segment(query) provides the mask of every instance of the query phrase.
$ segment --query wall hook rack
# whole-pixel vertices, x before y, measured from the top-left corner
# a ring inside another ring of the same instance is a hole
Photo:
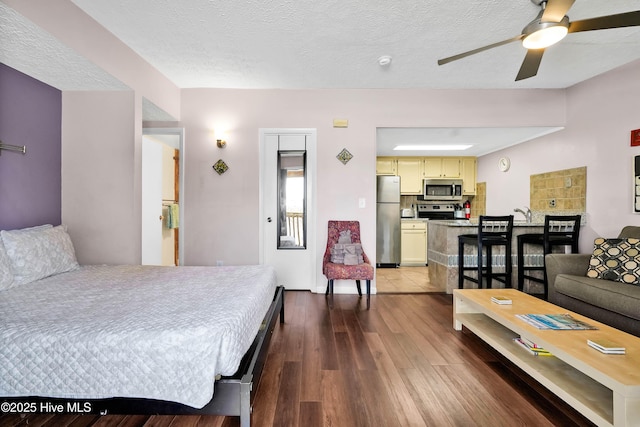
[[[10,151],[21,152],[22,154],[26,154],[26,146],[19,146],[15,145],[5,144],[0,141],[0,156],[2,150],[6,150]]]

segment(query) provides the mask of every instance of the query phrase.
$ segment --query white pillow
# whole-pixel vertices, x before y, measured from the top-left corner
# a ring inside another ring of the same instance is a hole
[[[0,240],[0,290],[4,290],[11,287],[13,283],[13,274],[11,268],[10,260],[7,254],[1,239]]]
[[[0,237],[0,290],[8,289],[14,285],[14,277],[13,272],[11,266],[11,261],[7,253],[1,238]],[[12,230],[13,233],[30,232],[41,229],[54,227],[50,224],[43,225],[27,228],[16,230]],[[1,231],[0,236],[1,237]]]
[[[1,231],[0,234],[10,261],[14,279],[13,286],[29,283],[39,279],[78,268],[78,264],[72,243],[64,225],[54,227],[36,227],[29,229],[6,231]]]

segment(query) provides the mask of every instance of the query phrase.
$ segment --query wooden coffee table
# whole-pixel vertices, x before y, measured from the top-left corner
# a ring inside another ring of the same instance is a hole
[[[597,425],[606,426],[640,426],[640,338],[634,336],[513,289],[455,289],[453,293],[454,301],[454,328],[459,331],[464,326]],[[598,328],[597,330],[540,330],[515,317],[516,314],[558,314],[567,313]],[[605,339],[619,343],[626,348],[626,355],[609,355],[601,353],[587,345],[587,339]],[[551,352],[554,357],[534,356],[513,341],[518,336],[525,337]],[[491,296],[504,296],[512,299],[512,305],[499,305],[491,302]]]

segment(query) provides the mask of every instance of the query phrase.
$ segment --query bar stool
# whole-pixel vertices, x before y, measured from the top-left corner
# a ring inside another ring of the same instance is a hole
[[[487,288],[492,288],[492,279],[504,283],[506,287],[512,287],[511,279],[512,271],[512,258],[511,254],[513,223],[513,215],[507,216],[479,216],[478,234],[466,234],[458,236],[459,254],[458,261],[459,288],[463,288],[465,279],[469,280],[478,284],[478,288],[482,288],[483,278],[486,277]],[[494,273],[492,262],[493,246],[505,246],[505,265],[503,273]],[[464,259],[465,245],[477,246],[477,265],[465,266]],[[477,271],[477,276],[466,275],[464,271]],[[486,252],[485,261],[483,263],[483,252]]]
[[[525,279],[543,284],[544,288],[544,299],[547,300],[548,294],[548,285],[546,271],[546,263],[545,258],[547,254],[551,253],[554,247],[561,246],[571,246],[571,253],[578,253],[578,244],[580,227],[581,215],[565,216],[560,216],[546,215],[545,220],[543,233],[538,233],[524,234],[517,236],[518,290],[522,291],[524,287],[524,283]],[[541,266],[530,266],[525,265],[525,254],[524,249],[525,245],[533,245],[542,246],[543,252],[543,262]],[[543,271],[542,278],[528,274],[529,271]]]

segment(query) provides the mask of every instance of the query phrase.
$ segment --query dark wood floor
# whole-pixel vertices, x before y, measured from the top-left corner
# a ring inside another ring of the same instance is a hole
[[[334,310],[328,309],[324,296],[303,292],[286,292],[286,323],[276,327],[266,365],[256,398],[252,420],[252,426],[367,426],[590,426],[590,423],[511,364],[503,359],[470,332],[457,332],[452,329],[452,297],[442,294],[383,295],[372,296],[371,310],[367,311],[364,301],[353,295],[336,295]],[[0,427],[26,425],[33,426],[239,426],[239,418],[204,416],[128,416],[40,415],[24,417],[17,415],[0,415]]]

